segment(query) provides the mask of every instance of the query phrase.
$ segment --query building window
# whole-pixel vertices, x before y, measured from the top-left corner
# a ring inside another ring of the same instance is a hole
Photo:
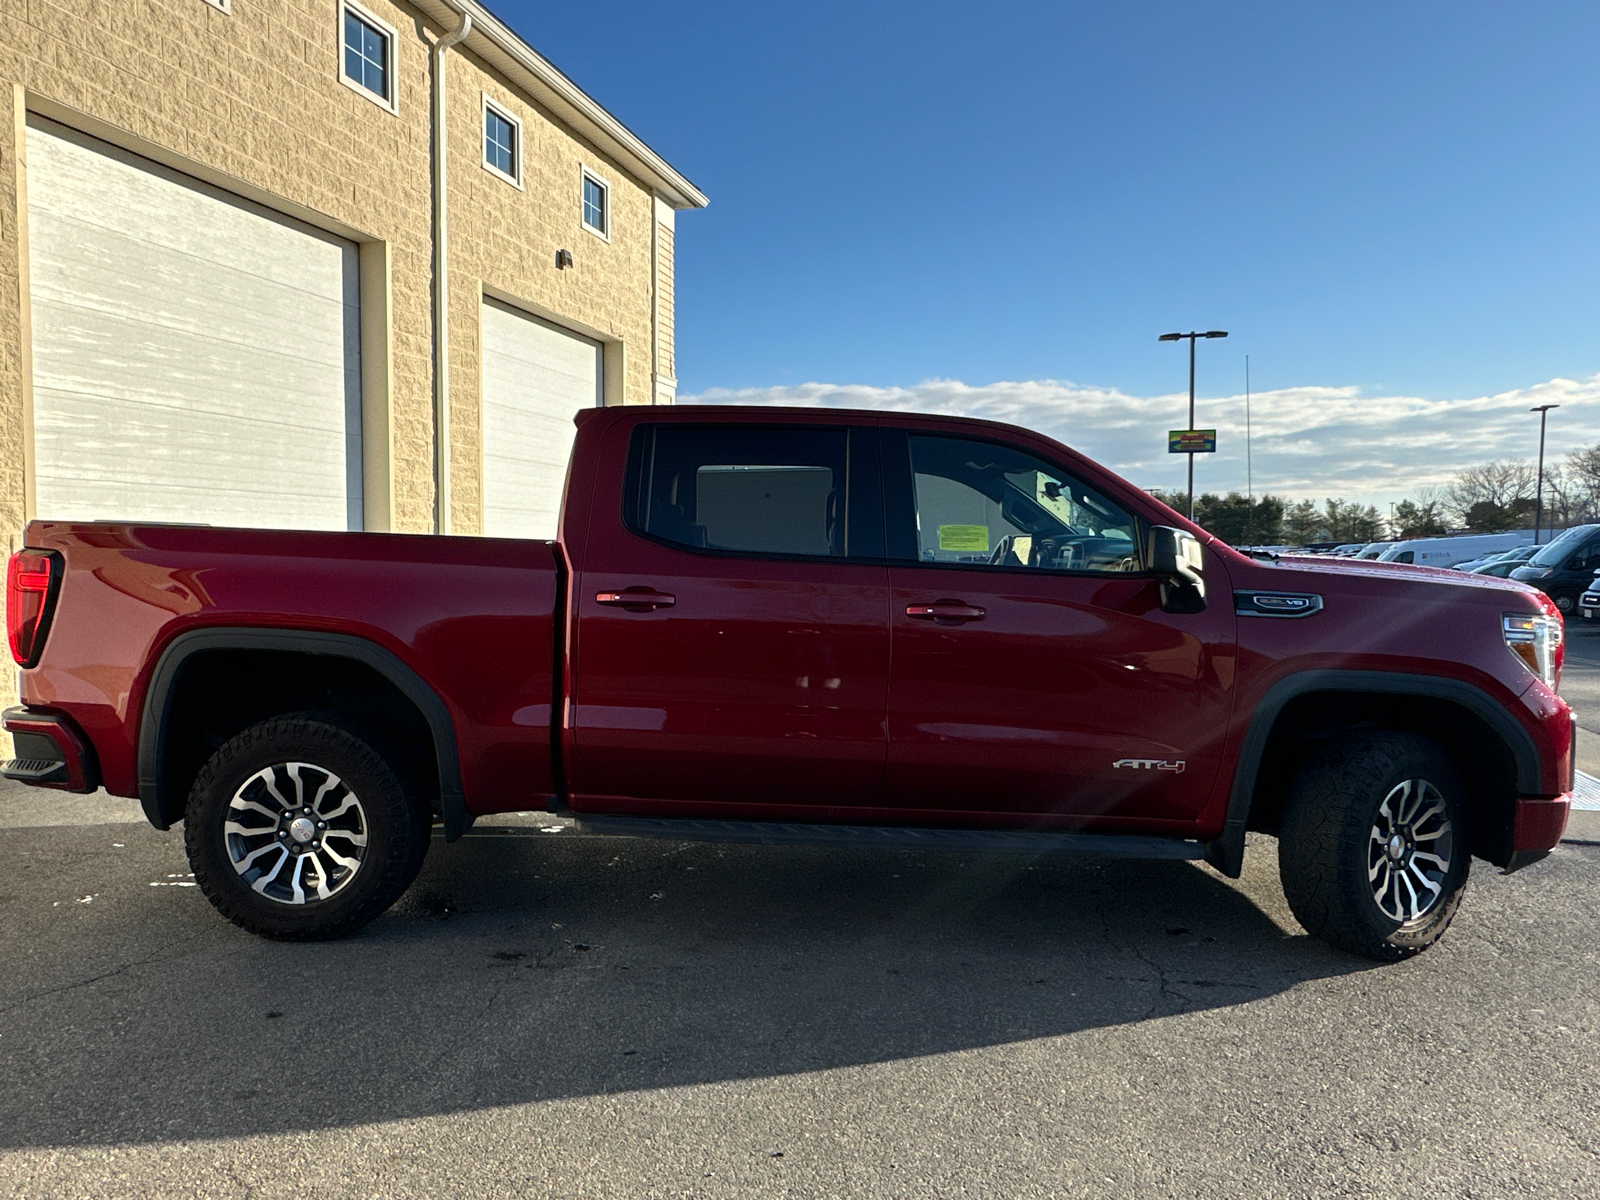
[[[489,170],[517,187],[521,188],[521,123],[495,104],[485,95],[483,99],[484,127],[484,149],[483,164]]]
[[[584,226],[604,239],[609,240],[609,186],[585,168],[583,172],[582,211]]]
[[[396,108],[393,74],[393,51],[395,36],[391,27],[347,2],[340,4],[342,49],[341,77],[345,83],[392,111]]]

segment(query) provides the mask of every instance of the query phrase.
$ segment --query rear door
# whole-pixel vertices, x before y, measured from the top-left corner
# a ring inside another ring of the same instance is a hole
[[[1020,447],[999,442],[885,428],[886,500],[890,526],[893,648],[885,802],[935,820],[1009,818],[1130,829],[1180,826],[1200,814],[1219,768],[1233,675],[1235,619],[1223,567],[1208,560],[1211,603],[1201,614],[1175,615],[1160,611],[1158,583],[1141,569],[1142,523],[1061,466]]]
[[[665,419],[619,422],[601,444],[598,496],[610,480],[627,478],[621,504],[597,499],[573,584],[574,636],[567,729],[575,810],[813,819],[878,798],[884,764],[889,642],[888,573],[882,557],[882,512],[875,429],[796,423],[736,426]]]

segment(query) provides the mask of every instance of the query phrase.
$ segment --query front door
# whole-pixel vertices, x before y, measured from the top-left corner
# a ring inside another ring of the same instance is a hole
[[[882,515],[875,430],[770,423],[757,428],[668,421],[617,427],[607,437],[631,439],[625,511],[597,506],[574,587],[577,622],[569,726],[574,755],[568,774],[574,809],[758,819],[825,819],[832,809],[873,803],[879,795],[886,752],[885,719],[889,647],[887,570],[882,557]]]
[[[1162,613],[1157,582],[1142,571],[1141,527],[1131,514],[1045,458],[1004,443],[884,429],[891,550],[903,560],[891,566],[892,653],[886,803],[936,819],[984,820],[986,814],[1017,814],[1044,824],[1166,831],[1199,815],[1218,772],[1230,702],[1236,622],[1220,563],[1212,573],[1211,605],[1196,615]]]

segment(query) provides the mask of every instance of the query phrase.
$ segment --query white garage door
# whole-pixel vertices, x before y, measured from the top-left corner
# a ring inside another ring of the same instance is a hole
[[[600,344],[486,299],[482,315],[483,348],[482,391],[484,532],[487,536],[554,539],[567,463],[575,435],[574,416],[579,410],[602,404],[602,350]]]
[[[32,302],[36,513],[46,519],[128,519],[310,529],[361,528],[358,270],[356,247],[57,126],[30,118],[27,135],[30,297]]]

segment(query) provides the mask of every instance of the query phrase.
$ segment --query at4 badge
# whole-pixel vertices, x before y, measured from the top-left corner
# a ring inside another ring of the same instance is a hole
[[[1125,758],[1116,761],[1112,764],[1114,769],[1127,768],[1139,770],[1155,770],[1182,773],[1185,769],[1187,763],[1183,760],[1165,760]]]

